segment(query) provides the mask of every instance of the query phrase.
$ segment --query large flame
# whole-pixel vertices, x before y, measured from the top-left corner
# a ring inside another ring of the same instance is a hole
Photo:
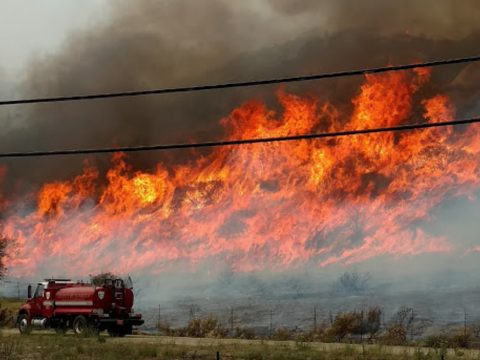
[[[161,162],[153,172],[134,172],[123,154],[113,156],[111,168],[106,175],[107,184],[102,181],[98,170],[87,164],[82,174],[73,179],[45,184],[37,194],[37,210],[27,214],[16,213],[12,205],[4,204],[0,233],[13,241],[8,266],[14,275],[29,275],[45,266],[63,273],[84,274],[99,270],[157,272],[177,262],[194,267],[201,262],[218,259],[227,262],[240,271],[290,268],[308,263],[324,266],[334,263],[350,264],[384,254],[396,257],[432,252],[448,252],[456,247],[450,239],[432,236],[422,229],[422,224],[431,220],[432,209],[452,197],[474,195],[480,184],[480,142],[479,127],[473,125],[467,128],[437,128],[411,132],[362,135],[326,140],[288,142],[217,148],[207,155],[198,155],[187,164],[168,168]],[[284,111],[278,114],[259,101],[251,101],[237,108],[221,122],[228,140],[291,135],[313,132],[388,126],[407,123],[420,116],[429,122],[449,120],[455,117],[455,107],[447,96],[441,94],[420,100],[418,90],[429,81],[430,71],[422,70],[368,76],[353,101],[353,111],[350,115],[343,114],[333,104],[321,102],[314,96],[299,96],[280,90],[277,97]]]

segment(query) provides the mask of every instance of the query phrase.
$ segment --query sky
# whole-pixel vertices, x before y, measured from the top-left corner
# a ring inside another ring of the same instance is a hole
[[[108,14],[107,0],[84,0],[80,1],[72,0],[0,0],[1,11],[0,16],[0,45],[2,49],[0,59],[0,77],[6,78],[10,81],[14,81],[21,77],[24,68],[32,58],[48,56],[58,50],[73,31],[87,27],[100,20]]]

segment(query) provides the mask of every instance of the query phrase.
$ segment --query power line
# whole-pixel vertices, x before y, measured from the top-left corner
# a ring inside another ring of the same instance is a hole
[[[458,58],[439,60],[427,62],[372,68],[353,70],[334,72],[310,75],[260,80],[216,84],[166,88],[147,90],[120,92],[104,93],[81,95],[50,97],[10,100],[0,101],[0,106],[40,103],[46,103],[89,100],[113,98],[134,97],[142,96],[203,91],[210,90],[245,87],[250,87],[275,84],[310,81],[331,78],[335,78],[388,72],[438,66],[464,63],[480,61],[480,56]]]
[[[391,132],[409,131],[419,129],[463,125],[476,123],[480,123],[480,116],[474,118],[462,119],[442,122],[430,123],[422,123],[376,128],[323,133],[275,137],[250,139],[231,140],[210,142],[192,143],[157,145],[122,147],[100,148],[42,151],[0,153],[0,158],[34,157],[58,156],[62,155],[69,156],[73,155],[100,154],[104,153],[158,151],[186,149],[201,148],[207,148],[233,146],[252,144],[280,142],[318,139],[351,136],[365,134]]]

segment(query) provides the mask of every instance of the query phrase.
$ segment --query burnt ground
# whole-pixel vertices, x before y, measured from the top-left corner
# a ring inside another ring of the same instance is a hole
[[[268,335],[272,328],[286,327],[290,329],[299,329],[308,330],[314,326],[314,310],[316,306],[317,324],[328,323],[338,312],[355,310],[360,311],[376,305],[382,309],[382,322],[384,327],[401,306],[412,308],[417,325],[416,336],[437,332],[445,328],[463,327],[466,319],[468,325],[480,323],[480,286],[475,288],[461,288],[410,290],[392,292],[371,290],[355,294],[344,294],[331,291],[308,294],[288,294],[269,298],[268,294],[261,296],[229,297],[186,297],[157,303],[153,301],[141,302],[137,311],[141,311],[146,319],[145,330],[154,330],[157,321],[168,322],[173,328],[185,326],[192,317],[216,316],[226,327],[232,326],[232,312],[234,326],[253,328],[258,335]]]

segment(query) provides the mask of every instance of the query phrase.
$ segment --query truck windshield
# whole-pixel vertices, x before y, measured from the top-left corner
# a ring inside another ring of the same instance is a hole
[[[43,297],[44,293],[44,285],[42,284],[38,284],[33,297],[35,298],[39,297]]]

